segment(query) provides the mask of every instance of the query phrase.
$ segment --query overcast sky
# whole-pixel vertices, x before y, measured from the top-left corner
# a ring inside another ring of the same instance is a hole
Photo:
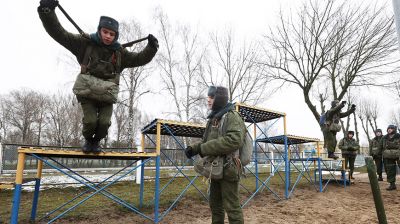
[[[60,3],[81,28],[89,33],[94,32],[100,16],[105,15],[110,16],[120,21],[135,19],[144,25],[144,33],[156,33],[156,28],[152,20],[153,10],[160,6],[173,22],[198,26],[206,32],[227,27],[233,27],[239,36],[251,39],[259,38],[266,33],[267,28],[275,23],[280,8],[296,7],[301,1],[289,0],[249,0],[245,1],[213,0],[190,1],[186,0],[148,0],[110,1],[100,0],[94,1],[60,0]],[[0,94],[5,94],[15,89],[28,88],[46,93],[53,93],[61,90],[65,92],[72,91],[72,86],[78,72],[77,67],[68,68],[62,61],[69,52],[50,38],[41,25],[36,9],[40,1],[3,1],[0,17],[2,22],[2,31],[1,40],[3,52],[1,62],[2,72],[0,84]],[[303,100],[301,91],[296,88],[285,88],[263,104],[258,106],[288,113],[288,132],[297,135],[322,138],[318,125]],[[155,117],[164,118],[162,111],[167,109],[162,104],[153,102],[165,102],[165,96],[159,95],[151,95],[141,101],[141,107]],[[64,28],[71,32],[77,32],[74,28],[57,9],[57,14]],[[389,97],[388,106],[382,109],[386,117],[396,108],[397,103],[394,99]],[[388,125],[389,119],[385,117],[379,121],[383,129]],[[153,107],[145,103],[151,99]],[[392,1],[388,1],[390,7]],[[378,95],[376,91],[373,96]],[[391,14],[391,7],[388,11]]]

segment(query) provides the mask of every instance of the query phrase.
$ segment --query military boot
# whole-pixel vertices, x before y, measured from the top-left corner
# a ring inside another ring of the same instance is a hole
[[[337,159],[339,158],[332,152],[328,152],[328,158],[331,158],[336,160]]]
[[[85,142],[82,148],[82,151],[85,153],[90,153],[92,150],[92,139],[85,139]]]
[[[391,191],[392,190],[396,190],[397,189],[395,183],[393,182],[392,184],[391,182],[388,188],[386,188],[386,190]]]
[[[381,174],[378,178],[378,181],[383,181],[383,178]]]
[[[355,179],[353,176],[353,171],[350,171],[349,178],[353,180]]]
[[[100,140],[94,139],[93,142],[91,150],[91,152],[96,153],[100,153],[102,151],[100,147]]]

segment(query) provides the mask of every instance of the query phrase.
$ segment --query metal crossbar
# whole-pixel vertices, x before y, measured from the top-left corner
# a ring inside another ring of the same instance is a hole
[[[326,168],[321,168],[321,171],[327,171],[328,171],[329,175],[332,178],[328,178],[322,189],[323,192],[331,181],[335,181],[337,184],[341,184],[341,183],[336,177],[334,174],[335,172],[340,171],[341,173],[341,179],[343,183],[344,187],[346,187],[346,181],[347,183],[346,176],[346,170],[340,167],[344,161],[341,159],[337,160],[321,160],[321,164]],[[331,162],[335,161],[339,162],[337,164],[337,167],[333,168],[329,168],[329,165],[326,164],[327,161],[331,161]],[[321,176],[322,176],[322,172],[321,172]],[[320,177],[321,179],[323,178],[321,177]]]

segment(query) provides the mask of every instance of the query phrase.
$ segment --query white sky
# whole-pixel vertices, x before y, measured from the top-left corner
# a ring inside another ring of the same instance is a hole
[[[156,33],[156,27],[152,21],[153,8],[160,6],[173,22],[200,26],[203,30],[211,31],[229,26],[234,28],[237,35],[251,39],[259,38],[276,20],[280,7],[285,8],[289,6],[293,9],[302,1],[288,0],[249,0],[245,1],[223,0],[201,0],[196,1],[188,0],[141,0],[111,1],[99,0],[95,1],[59,0],[62,6],[78,24],[82,29],[89,33],[94,32],[101,15],[108,15],[120,21],[134,18],[145,25],[144,33]],[[77,72],[76,68],[67,68],[64,63],[59,63],[69,52],[49,37],[42,26],[36,10],[40,0],[30,1],[3,1],[0,16],[2,31],[1,39],[2,47],[1,63],[2,71],[0,85],[0,94],[4,94],[16,89],[25,87],[46,93],[51,93],[61,90],[65,92],[71,91]],[[318,125],[314,120],[302,97],[302,93],[296,88],[291,87],[282,90],[260,107],[286,112],[288,116],[288,133],[297,135],[322,138]],[[144,99],[141,104],[145,111],[152,114],[156,117],[163,118],[163,112],[166,108],[163,103],[167,99],[162,95],[152,95]],[[77,32],[74,28],[57,9],[57,14],[64,28],[71,32]],[[390,106],[382,109],[385,116],[395,109],[397,103],[391,97],[388,102]],[[379,121],[382,129],[386,129],[389,119],[384,118]],[[151,106],[145,103],[151,98]],[[390,7],[392,1],[387,1]],[[380,94],[370,93],[375,96]]]

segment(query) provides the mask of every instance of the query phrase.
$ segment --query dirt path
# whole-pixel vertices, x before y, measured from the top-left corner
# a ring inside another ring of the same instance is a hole
[[[263,197],[257,197],[244,209],[245,223],[249,224],[268,223],[284,224],[297,223],[347,223],[356,224],[377,223],[376,213],[367,174],[355,175],[356,179],[355,183],[350,187],[344,188],[338,185],[331,184],[324,193],[320,193],[316,192],[310,188],[296,189],[293,196],[290,200],[286,200],[278,201],[269,196]],[[210,212],[208,205],[204,202],[200,203],[195,203],[184,199],[163,219],[161,223],[182,224],[186,223],[205,224],[211,223]],[[389,192],[385,190],[387,182],[380,182],[381,190],[384,201],[388,223],[400,223],[400,189]],[[82,220],[65,220],[58,223],[106,223],[110,224],[119,223],[149,223],[133,214],[120,212],[120,214],[101,214],[98,219]],[[397,181],[400,184],[400,175]]]

